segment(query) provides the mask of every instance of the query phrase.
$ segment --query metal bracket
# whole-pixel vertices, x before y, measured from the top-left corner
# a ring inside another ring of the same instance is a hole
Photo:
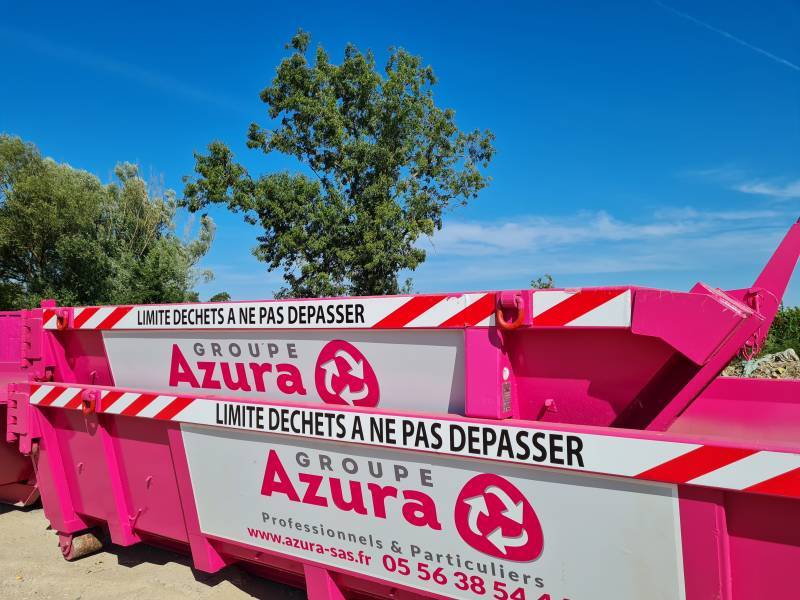
[[[527,315],[528,310],[522,293],[518,292],[503,291],[498,293],[497,297],[496,320],[497,326],[504,330],[514,330],[527,324],[528,320]],[[513,319],[509,321],[504,317],[506,313],[514,314]]]
[[[31,455],[35,441],[41,436],[37,422],[33,415],[33,411],[30,401],[30,396],[27,384],[10,384],[8,390],[6,441],[11,442],[18,441],[20,452],[25,455]]]
[[[23,311],[20,340],[21,346],[20,357],[20,368],[28,374],[28,380],[37,381],[51,381],[54,374],[55,365],[43,364],[46,354],[44,346],[44,332],[41,310]]]

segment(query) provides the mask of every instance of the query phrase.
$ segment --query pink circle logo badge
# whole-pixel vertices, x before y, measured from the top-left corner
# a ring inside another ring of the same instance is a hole
[[[514,485],[502,477],[490,473],[475,476],[465,484],[457,499],[454,518],[457,529],[463,540],[476,550],[493,557],[519,562],[529,562],[538,558],[543,550],[544,540],[540,522],[530,503]]]
[[[343,340],[332,340],[323,347],[317,359],[315,371],[315,385],[320,398],[325,402],[331,404],[365,407],[377,406],[380,395],[378,380],[372,367],[361,352],[353,345]]]

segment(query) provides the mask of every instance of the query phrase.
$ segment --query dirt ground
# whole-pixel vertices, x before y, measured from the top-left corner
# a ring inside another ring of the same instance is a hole
[[[110,546],[107,551],[69,563],[62,559],[55,533],[50,530],[41,508],[21,509],[0,505],[0,598],[20,600],[82,600],[135,599],[139,600],[232,599],[302,600],[307,598],[302,591],[252,576],[236,567],[229,567],[216,574],[210,575],[193,570],[187,556],[139,544],[128,548]]]

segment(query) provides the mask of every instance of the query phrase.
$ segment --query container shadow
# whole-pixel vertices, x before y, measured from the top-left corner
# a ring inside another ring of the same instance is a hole
[[[41,509],[41,503],[38,499],[37,501],[30,505],[24,507],[0,503],[0,516],[7,513],[18,512],[23,512],[25,513]]]
[[[305,600],[307,596],[304,590],[296,588],[249,573],[240,565],[231,565],[214,574],[205,573],[194,568],[190,556],[175,550],[154,545],[152,541],[125,547],[114,545],[107,538],[107,534],[100,534],[105,540],[101,551],[70,563],[78,568],[83,560],[91,561],[93,557],[101,557],[105,563],[116,562],[119,567],[132,568],[142,565],[152,565],[163,566],[171,564],[179,565],[190,571],[195,581],[209,588],[215,588],[226,582],[253,598],[260,600]],[[43,514],[40,500],[29,506],[23,507],[0,503],[0,520],[24,513],[40,513],[41,522],[37,522],[29,526],[35,528],[40,527],[55,534]],[[63,561],[57,548],[54,548],[50,560]]]
[[[236,565],[229,566],[216,573],[211,574],[196,570],[193,566],[190,557],[176,551],[141,543],[130,547],[121,547],[106,543],[102,552],[114,556],[120,566],[132,568],[142,564],[152,564],[163,566],[172,563],[183,566],[190,570],[195,580],[203,585],[213,588],[227,582],[254,598],[261,600],[305,600],[307,596],[305,591],[253,575]]]

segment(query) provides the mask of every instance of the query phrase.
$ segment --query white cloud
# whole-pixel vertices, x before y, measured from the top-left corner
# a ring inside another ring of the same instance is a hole
[[[772,182],[760,181],[753,181],[739,184],[734,187],[735,190],[743,193],[767,196],[779,199],[791,199],[800,198],[800,179],[781,184]]]
[[[618,219],[604,211],[580,213],[566,217],[525,216],[500,222],[450,222],[430,240],[423,242],[421,246],[430,250],[432,255],[471,256],[503,255],[512,252],[548,252],[559,248],[598,245],[610,246],[631,243],[661,243],[695,236],[718,235],[733,223],[742,222],[751,227],[771,221],[782,214],[778,211],[766,210],[738,211],[699,211],[692,208],[658,210],[651,219],[638,221]]]
[[[768,178],[756,177],[742,169],[732,165],[726,165],[715,168],[685,171],[681,174],[693,178],[697,178],[720,184],[732,190],[747,194],[764,196],[779,200],[800,198],[800,179],[794,179],[790,176]]]
[[[411,276],[420,291],[517,288],[527,286],[532,278],[545,273],[553,274],[558,285],[588,285],[637,284],[686,289],[699,279],[724,288],[748,286],[795,218],[789,212],[774,210],[734,210],[706,211],[685,207],[663,209],[653,212],[648,218],[625,219],[604,211],[584,212],[562,217],[531,215],[491,222],[448,222],[442,231],[419,245],[428,251],[427,261]]]
[[[661,208],[637,219],[605,211],[585,211],[563,216],[529,214],[493,221],[450,221],[431,239],[420,240],[419,245],[428,252],[427,261],[414,272],[402,272],[399,278],[412,277],[416,291],[424,292],[527,288],[533,278],[546,273],[552,274],[559,286],[639,284],[672,289],[688,289],[699,280],[728,290],[750,285],[795,217],[788,208],[779,205],[766,209],[701,210],[690,206]],[[208,262],[218,276],[214,283],[201,286],[202,298],[226,289],[237,299],[270,297],[282,284],[280,271],[267,273],[263,264],[250,257],[230,261],[218,256]]]
[[[745,170],[734,164],[727,164],[722,166],[702,169],[689,169],[681,172],[679,175],[691,178],[707,179],[709,180],[727,182],[734,180],[741,180],[746,174]]]
[[[708,211],[702,212],[689,207],[682,208],[670,208],[658,210],[654,214],[654,218],[661,219],[700,219],[720,221],[745,221],[763,219],[768,219],[782,216],[781,212],[774,210],[738,210],[716,211]]]

